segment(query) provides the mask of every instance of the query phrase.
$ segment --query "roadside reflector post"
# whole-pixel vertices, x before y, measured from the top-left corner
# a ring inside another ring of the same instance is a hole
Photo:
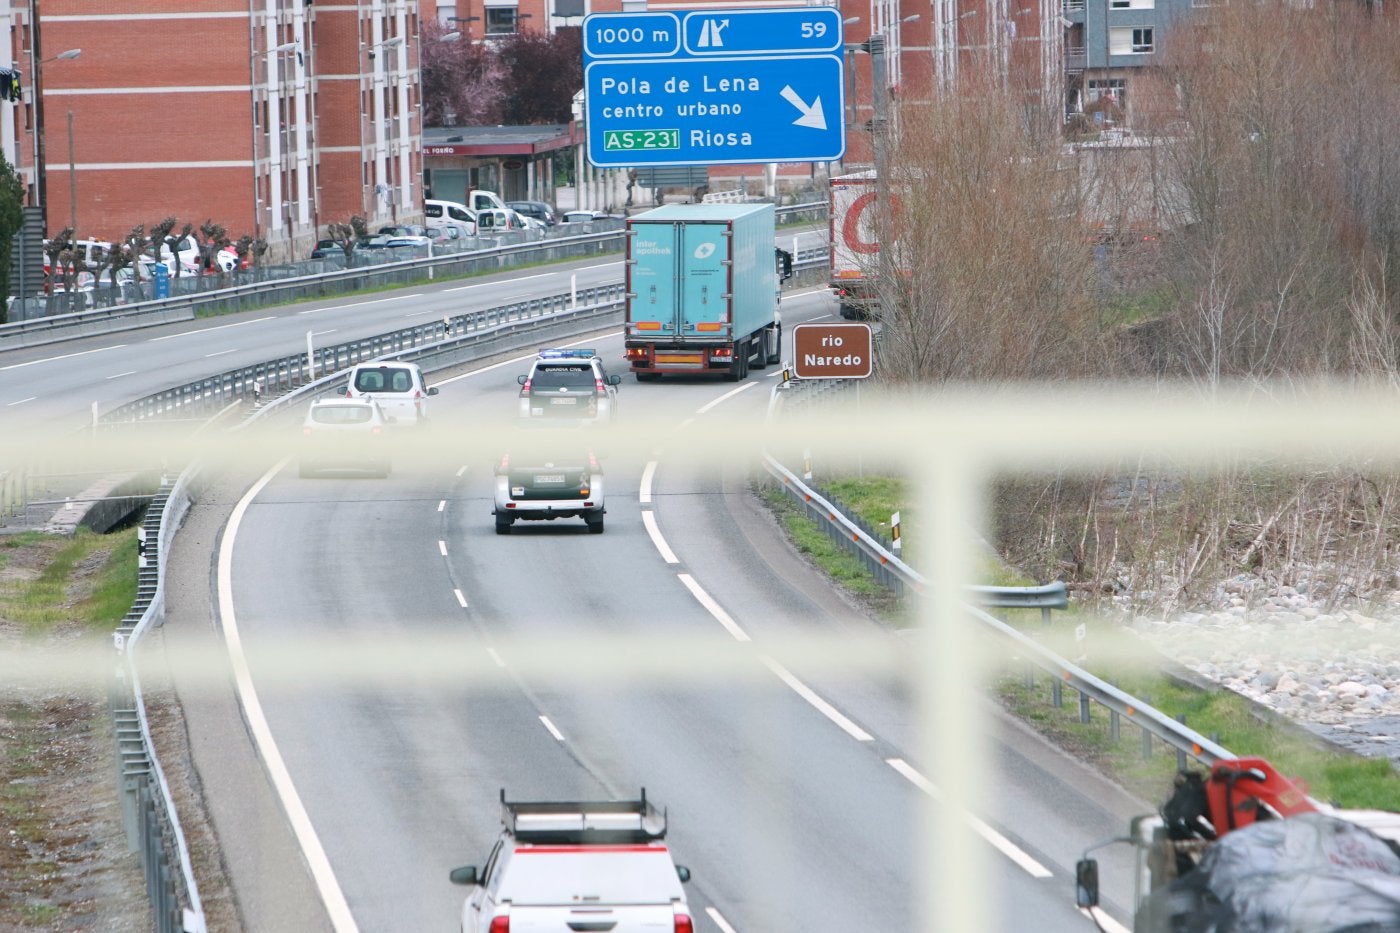
[[[308,381],[313,381],[316,377],[313,337],[312,331],[308,330],[306,334]]]
[[[896,555],[902,555],[902,543],[900,533],[900,512],[896,511],[892,515],[890,520],[892,540],[892,549]]]

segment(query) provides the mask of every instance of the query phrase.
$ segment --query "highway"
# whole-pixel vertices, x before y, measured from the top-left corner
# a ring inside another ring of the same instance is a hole
[[[274,750],[307,819],[296,827],[308,874],[304,889],[328,905],[317,926],[370,930],[454,930],[464,891],[447,883],[448,868],[483,861],[499,829],[499,789],[514,799],[633,796],[641,786],[670,812],[672,850],[695,874],[688,890],[699,930],[940,930],[917,906],[927,872],[915,828],[938,776],[920,772],[907,684],[763,664],[762,643],[801,630],[905,640],[918,635],[885,631],[841,598],[789,548],[748,490],[742,455],[718,470],[670,457],[661,436],[646,456],[607,458],[608,531],[591,537],[580,522],[518,524],[510,536],[496,536],[489,514],[494,451],[464,442],[456,469],[400,462],[391,479],[297,478],[294,467],[269,472],[245,495],[219,543],[217,579],[182,584],[217,588],[223,628],[246,650],[258,714],[224,725],[219,753],[193,740],[206,796],[233,795],[260,767],[252,759],[233,774],[226,761]],[[564,291],[576,271],[580,287],[619,279],[621,262],[594,261],[525,276],[308,305],[0,355],[0,403],[6,416],[83,421],[93,401],[103,410],[166,386],[304,348],[307,329],[330,343],[389,330],[435,315]],[[1137,805],[991,707],[972,700],[987,717],[995,782],[972,842],[991,865],[995,930],[1092,930],[1072,904],[1072,863],[1083,847],[1121,832]],[[595,634],[615,638],[662,631],[743,654],[760,670],[731,682],[556,682],[519,672],[529,645]],[[356,638],[409,642],[427,637],[500,674],[455,685],[416,681],[410,664],[399,681],[297,687],[269,673],[282,640]],[[703,418],[761,418],[775,374],[771,369],[739,384],[701,380],[623,381],[620,419],[672,420],[679,433]],[[461,439],[483,415],[510,415],[524,359],[489,363],[437,378],[433,432]],[[816,288],[784,299],[784,325],[833,316],[835,303]],[[222,821],[218,832],[230,850],[256,852],[265,824]],[[230,857],[231,884],[244,895],[270,887],[255,858]],[[621,336],[611,332],[582,342],[612,361],[621,357]],[[1122,868],[1104,860],[1109,907],[1123,903]]]

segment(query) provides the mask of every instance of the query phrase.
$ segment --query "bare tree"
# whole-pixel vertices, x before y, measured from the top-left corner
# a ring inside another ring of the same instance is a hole
[[[1024,117],[1023,102],[990,83],[969,93],[947,96],[929,104],[901,106],[887,187],[894,202],[892,232],[881,238],[888,261],[871,269],[878,274],[884,331],[883,368],[886,377],[919,381],[1064,377],[1102,372],[1101,330],[1091,298],[1091,255],[1077,211],[1075,178],[1066,166],[1061,142]]]

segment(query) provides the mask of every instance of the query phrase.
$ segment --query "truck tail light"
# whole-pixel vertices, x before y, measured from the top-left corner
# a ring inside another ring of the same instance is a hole
[[[381,435],[383,430],[381,426],[376,425],[371,428],[371,434],[375,436]]]
[[[493,918],[489,926],[488,933],[509,933],[510,924],[508,915],[501,915]]]
[[[687,914],[677,912],[675,916],[674,933],[693,933],[694,929],[691,917]]]
[[[304,436],[308,437],[312,436],[313,432],[312,428],[308,426],[303,426],[303,432]]]
[[[720,361],[731,361],[733,356],[733,351],[732,347],[720,347],[711,349],[711,358]]]
[[[627,348],[626,353],[627,358],[634,360],[647,358],[647,351],[645,347],[636,347],[632,348]]]

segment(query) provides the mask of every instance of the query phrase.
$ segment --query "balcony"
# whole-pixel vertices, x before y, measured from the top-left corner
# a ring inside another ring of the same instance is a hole
[[[1065,70],[1067,75],[1071,76],[1081,74],[1087,69],[1087,49],[1083,46],[1066,46],[1064,53]]]
[[[1063,0],[1063,11],[1065,14],[1080,13],[1084,13],[1086,0]]]

